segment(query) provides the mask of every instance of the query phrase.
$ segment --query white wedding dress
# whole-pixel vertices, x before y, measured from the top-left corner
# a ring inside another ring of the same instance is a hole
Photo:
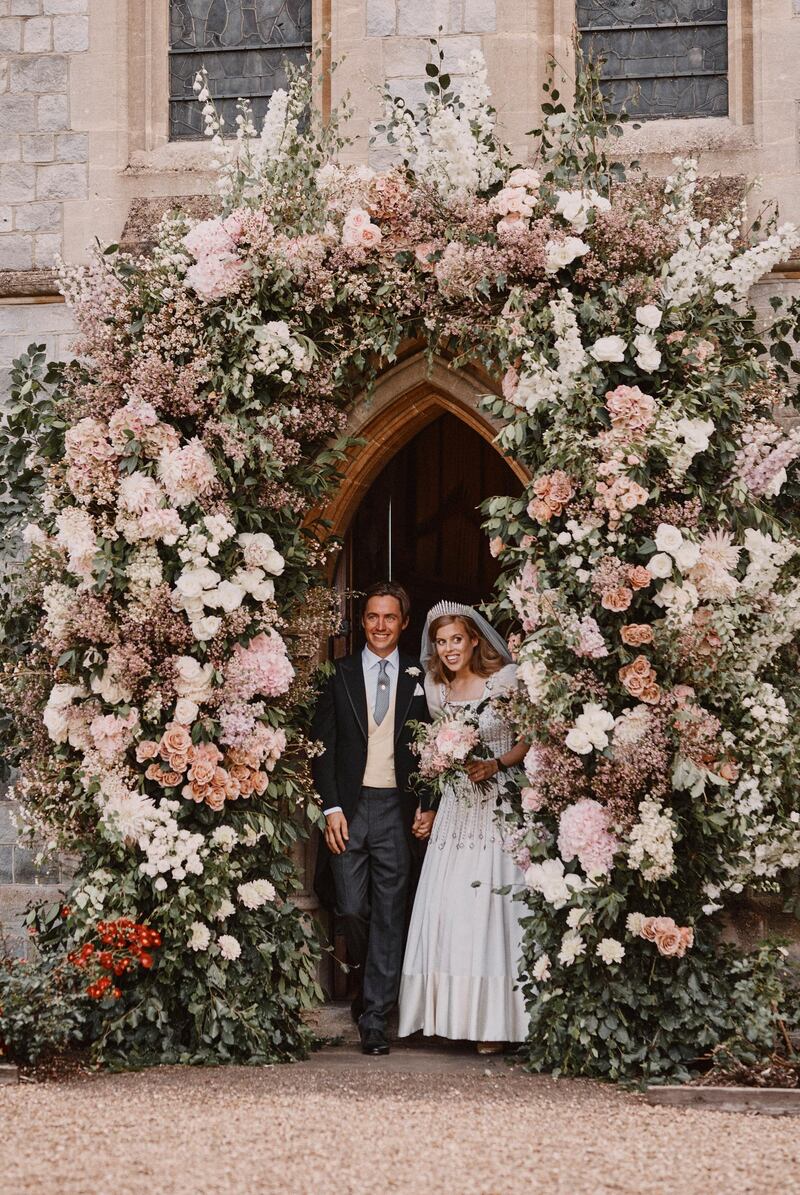
[[[480,792],[465,778],[444,791],[429,841],[411,918],[399,993],[399,1036],[418,1032],[454,1039],[519,1042],[527,1037],[528,1018],[518,980],[521,955],[523,903],[493,890],[507,886],[518,890],[522,877],[502,843],[502,830],[496,815],[498,797],[507,782],[503,772]],[[508,752],[516,742],[511,728],[489,705],[478,715],[482,742],[493,758]],[[487,697],[507,692],[516,686],[516,667],[511,663],[487,679],[483,699],[448,704],[477,707]],[[431,714],[436,717],[445,705],[445,690],[426,676],[426,693]]]

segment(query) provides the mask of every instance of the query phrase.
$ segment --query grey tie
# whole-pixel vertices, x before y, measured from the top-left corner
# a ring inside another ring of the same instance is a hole
[[[389,708],[390,700],[390,681],[387,671],[387,660],[381,660],[379,668],[379,674],[377,685],[374,709],[374,719],[377,725],[381,724]]]

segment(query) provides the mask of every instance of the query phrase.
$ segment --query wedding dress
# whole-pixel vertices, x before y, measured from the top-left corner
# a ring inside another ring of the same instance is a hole
[[[465,776],[445,789],[433,827],[412,912],[399,994],[399,1034],[403,1037],[421,1030],[426,1035],[478,1041],[521,1041],[526,1038],[528,1019],[518,977],[522,948],[521,919],[525,912],[524,903],[513,900],[513,891],[520,887],[521,875],[502,844],[502,828],[495,812],[508,780],[502,772],[479,790]],[[447,702],[445,688],[426,676],[425,688],[431,714],[435,717],[446,707],[478,706],[486,699],[512,690],[516,684],[516,665],[509,664],[487,679],[483,697],[467,702]],[[482,745],[493,758],[504,754],[515,745],[511,727],[489,704],[478,714]],[[510,885],[512,893],[500,895],[493,890]]]

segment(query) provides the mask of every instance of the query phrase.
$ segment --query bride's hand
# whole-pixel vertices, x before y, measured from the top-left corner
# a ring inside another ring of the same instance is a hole
[[[496,759],[478,760],[472,761],[467,764],[467,772],[469,779],[474,785],[488,780],[497,775],[499,771],[499,765]]]

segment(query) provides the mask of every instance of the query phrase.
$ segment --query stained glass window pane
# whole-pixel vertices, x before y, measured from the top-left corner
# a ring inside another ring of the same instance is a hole
[[[203,132],[202,115],[192,89],[193,79],[203,65],[208,72],[210,92],[225,120],[228,133],[235,129],[236,100],[241,97],[251,99],[257,126],[264,117],[272,91],[286,84],[284,61],[303,64],[311,47],[311,0],[170,0],[170,136],[172,140],[202,138]]]
[[[727,0],[577,0],[577,21],[585,54],[602,62],[601,87],[612,112],[624,109],[639,120],[666,117],[704,117],[728,114],[727,54]]]

